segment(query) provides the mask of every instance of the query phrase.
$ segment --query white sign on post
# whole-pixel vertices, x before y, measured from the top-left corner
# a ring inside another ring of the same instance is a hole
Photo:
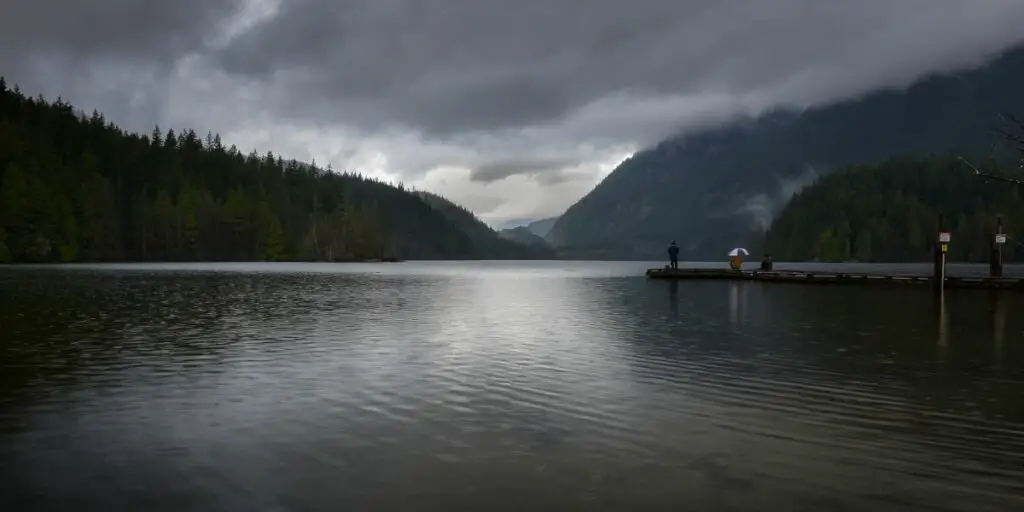
[[[940,232],[939,235],[939,242],[942,243],[949,243],[951,240],[951,233],[949,232]]]
[[[995,236],[995,240],[997,244],[1005,244],[1007,239],[1006,235],[1004,234],[998,234]]]

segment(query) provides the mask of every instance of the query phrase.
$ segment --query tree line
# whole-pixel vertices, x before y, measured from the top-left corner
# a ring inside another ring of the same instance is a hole
[[[469,233],[414,192],[351,172],[339,172],[283,158],[270,152],[242,154],[235,145],[225,146],[218,134],[155,129],[149,134],[132,133],[116,126],[95,110],[89,117],[58,97],[55,101],[26,95],[0,78],[0,261],[29,262],[121,261],[358,260],[386,258],[421,259],[468,259],[548,257],[528,248],[501,239],[495,231]]]
[[[1009,239],[1003,248],[1005,262],[1024,260],[1024,244],[1016,239],[1015,233],[1024,233],[1024,187],[989,177],[1009,176],[994,163],[986,163],[980,177],[964,161],[954,157],[894,157],[876,164],[854,166],[826,175],[794,196],[775,219],[766,236],[765,248],[777,260],[806,261],[916,262],[930,260],[937,240],[940,214],[945,225],[940,227],[951,232],[949,256],[952,261],[987,262],[997,217],[1001,216],[1004,230]]]

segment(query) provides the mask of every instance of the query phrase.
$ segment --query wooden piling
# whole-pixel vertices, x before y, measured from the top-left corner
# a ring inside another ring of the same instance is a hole
[[[935,244],[932,280],[932,283],[935,290],[940,293],[944,290],[946,282],[946,274],[945,270],[948,248],[951,238],[950,232],[946,230],[944,215],[940,213],[938,220],[938,236]]]
[[[1006,238],[1003,232],[1002,216],[997,216],[996,221],[996,228],[994,233],[991,238],[990,261],[990,267],[989,276],[994,278],[1003,277],[1002,245],[1005,243]]]

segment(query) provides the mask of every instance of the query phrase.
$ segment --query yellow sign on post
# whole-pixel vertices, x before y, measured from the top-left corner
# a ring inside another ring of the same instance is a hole
[[[948,245],[947,243],[943,243],[939,245],[942,253],[947,253],[948,251]]]

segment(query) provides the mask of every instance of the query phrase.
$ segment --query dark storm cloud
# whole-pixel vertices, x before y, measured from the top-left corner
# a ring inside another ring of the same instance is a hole
[[[24,90],[52,97],[60,95],[84,106],[98,108],[124,122],[146,126],[157,121],[167,90],[168,78],[178,59],[190,53],[202,51],[230,17],[243,5],[243,0],[184,0],[162,1],[127,0],[3,0],[0,15],[0,73]]]
[[[493,161],[482,164],[473,169],[470,176],[470,182],[490,183],[503,180],[516,175],[549,173],[553,171],[560,171],[568,167],[580,165],[579,159],[557,158],[542,159],[536,158],[515,158],[503,160]]]
[[[298,158],[332,159],[335,167],[375,172],[411,182],[439,184],[436,189],[495,219],[556,214],[585,192],[628,153],[677,131],[712,125],[774,107],[817,105],[884,86],[902,86],[925,73],[976,65],[1024,39],[1024,0],[216,0],[0,0],[0,73],[30,94],[60,95],[87,110],[96,108],[130,129],[147,131],[154,125],[221,131],[229,142]],[[528,175],[531,180],[500,180],[513,174]],[[571,170],[543,162],[564,162]]]
[[[157,2],[134,0],[6,0],[0,22],[0,69],[20,83],[63,90],[98,87],[79,77],[83,69],[96,76],[106,66],[143,69],[153,95],[168,94],[157,89],[175,63],[185,56],[199,57],[211,72],[264,86],[262,106],[297,121],[337,122],[365,132],[412,128],[428,139],[451,138],[467,133],[537,127],[555,130],[582,112],[599,121],[571,127],[566,139],[609,135],[646,143],[698,112],[702,118],[717,119],[721,107],[700,110],[709,96],[740,112],[783,104],[813,104],[882,85],[902,84],[927,71],[974,63],[1024,38],[1024,2],[1017,0],[696,0],[441,0],[188,0]],[[213,44],[242,6],[267,6],[274,14],[222,45]],[[628,101],[607,102],[607,98],[667,98],[690,98],[690,105],[648,109],[640,116]],[[601,111],[593,108],[604,103],[617,105],[621,112]],[[113,78],[98,88],[124,89]]]
[[[124,0],[4,0],[0,20],[0,63],[17,66],[19,62],[38,57],[55,57],[77,60],[85,59],[153,61],[172,61],[179,56],[204,46],[210,33],[242,4],[242,0],[184,0],[162,1]]]
[[[1017,0],[699,0],[589,0],[448,0],[440,3],[417,0],[283,0],[279,15],[237,39],[215,57],[231,73],[267,80],[276,79],[287,88],[283,101],[291,112],[322,112],[325,104],[347,107],[348,121],[372,125],[391,124],[411,126],[431,136],[557,122],[584,105],[614,93],[653,96],[709,93],[769,96],[764,102],[811,103],[881,85],[904,83],[925,71],[973,63],[1023,38],[1024,2]]]
[[[472,112],[473,121],[494,129],[531,125],[549,120],[553,116],[563,115],[567,106],[566,93],[555,84],[547,84],[515,76],[505,77],[496,77],[465,84],[460,89],[444,89],[436,91],[413,91],[409,96],[407,115],[413,119],[431,119],[431,129],[444,133],[452,133],[461,130],[465,121],[463,112]],[[531,108],[522,108],[527,103]]]

